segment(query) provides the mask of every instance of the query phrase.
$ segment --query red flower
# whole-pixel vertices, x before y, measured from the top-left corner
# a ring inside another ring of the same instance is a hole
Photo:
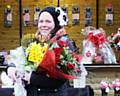
[[[80,72],[80,68],[77,68],[76,70],[79,74]]]
[[[66,42],[59,40],[58,43],[59,46],[63,47],[67,47],[68,46]]]
[[[56,61],[57,64],[61,64],[60,56],[57,56],[55,57]]]
[[[74,69],[75,65],[71,63],[67,63],[67,69],[70,70]]]
[[[61,62],[60,57],[60,55],[63,50],[63,48],[54,48],[55,57],[57,65],[58,64],[62,63]]]

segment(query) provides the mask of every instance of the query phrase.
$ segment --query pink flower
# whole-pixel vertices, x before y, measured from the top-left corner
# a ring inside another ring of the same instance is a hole
[[[86,56],[89,57],[91,56],[91,52],[89,50],[87,53],[86,51]]]
[[[55,55],[56,63],[59,64],[61,63],[60,56],[60,55],[63,50],[63,48],[54,48]]]
[[[80,68],[77,68],[76,70],[79,74],[81,72]]]

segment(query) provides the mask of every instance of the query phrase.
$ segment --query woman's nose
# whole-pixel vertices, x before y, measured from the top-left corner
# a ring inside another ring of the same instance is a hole
[[[38,23],[38,28],[43,27],[47,26],[46,25],[46,22],[41,22],[43,23]]]
[[[42,22],[41,26],[42,24],[42,26],[46,26],[47,23],[46,22]]]

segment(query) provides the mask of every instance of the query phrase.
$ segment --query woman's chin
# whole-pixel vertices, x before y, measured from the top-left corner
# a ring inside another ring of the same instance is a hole
[[[51,32],[43,31],[41,32],[40,32],[42,36],[46,36]]]

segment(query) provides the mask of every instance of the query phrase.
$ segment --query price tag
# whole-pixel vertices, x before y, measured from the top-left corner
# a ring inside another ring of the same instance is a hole
[[[118,87],[115,88],[117,91],[120,90],[120,88]]]
[[[82,76],[78,78],[73,80],[73,84],[74,88],[85,88],[86,84],[86,80],[85,76]]]
[[[107,87],[105,91],[108,93],[109,91],[109,87]]]

